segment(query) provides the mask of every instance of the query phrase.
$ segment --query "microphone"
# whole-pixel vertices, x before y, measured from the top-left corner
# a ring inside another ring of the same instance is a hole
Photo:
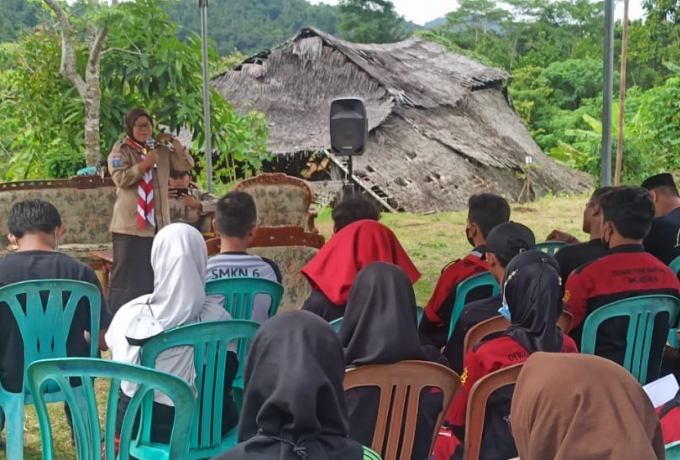
[[[156,145],[156,141],[153,137],[149,137],[146,141],[146,144],[149,149],[150,150],[154,150]],[[154,169],[157,169],[157,164],[154,164]]]

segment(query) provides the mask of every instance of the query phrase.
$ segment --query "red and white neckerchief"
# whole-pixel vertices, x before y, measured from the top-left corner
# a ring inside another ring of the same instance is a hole
[[[153,182],[152,169],[150,166],[144,173],[144,175],[138,184],[137,214],[136,219],[138,227],[143,230],[147,221],[154,227],[156,226],[155,219],[154,203]],[[147,151],[146,146],[141,145],[130,137],[126,137],[126,142],[135,149],[140,152],[142,160],[145,160]]]

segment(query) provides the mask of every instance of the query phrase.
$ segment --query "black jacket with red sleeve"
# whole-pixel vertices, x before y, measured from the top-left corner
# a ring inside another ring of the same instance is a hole
[[[431,345],[440,350],[446,343],[448,337],[450,321],[458,285],[466,279],[478,274],[488,271],[488,264],[484,257],[485,250],[483,246],[474,250],[462,259],[457,260],[444,268],[438,280],[434,291],[425,308],[423,317],[419,326],[421,340],[424,345]],[[472,291],[467,298],[467,302],[492,296],[492,290],[482,287]]]
[[[596,309],[613,302],[637,296],[660,294],[680,298],[680,283],[673,272],[657,258],[646,252],[641,245],[623,245],[609,250],[605,256],[582,266],[573,272],[567,281],[565,289],[564,301],[568,311],[574,316],[573,328],[570,334],[580,347],[584,322],[588,315]],[[628,318],[614,318],[604,322],[598,331],[595,354],[622,364],[625,356]],[[665,314],[659,314],[656,319],[653,335],[649,369],[648,382],[657,378],[661,360],[669,329],[669,317]]]

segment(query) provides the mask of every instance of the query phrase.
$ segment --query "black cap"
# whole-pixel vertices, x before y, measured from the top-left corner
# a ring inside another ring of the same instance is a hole
[[[652,190],[658,187],[667,186],[675,188],[676,186],[672,174],[668,173],[663,173],[652,176],[648,178],[642,183],[641,187],[648,190]]]
[[[486,240],[485,248],[486,252],[495,254],[507,260],[510,260],[517,255],[522,252],[535,249],[535,236],[531,229],[519,223],[511,222],[506,222],[498,225],[491,230]]]

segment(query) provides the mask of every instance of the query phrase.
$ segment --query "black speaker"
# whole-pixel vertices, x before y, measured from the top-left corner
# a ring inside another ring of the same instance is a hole
[[[332,151],[337,154],[349,156],[352,155],[361,155],[364,153],[368,136],[368,122],[365,105],[361,99],[353,98],[341,98],[332,100],[330,114],[330,131]]]

